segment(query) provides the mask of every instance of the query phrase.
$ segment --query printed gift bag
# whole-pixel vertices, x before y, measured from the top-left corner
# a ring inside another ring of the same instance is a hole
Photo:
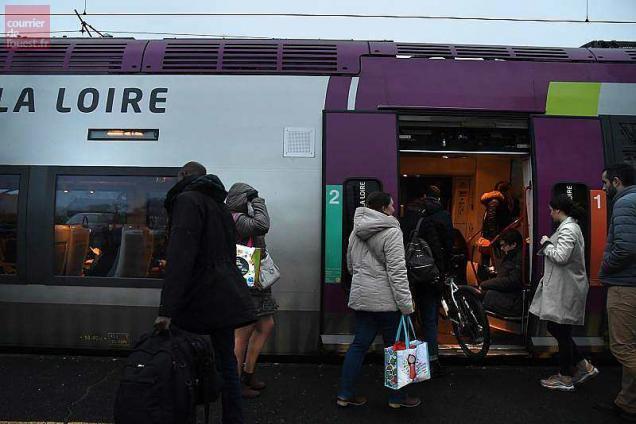
[[[237,244],[236,247],[237,252],[236,255],[236,264],[239,270],[244,277],[248,287],[255,287],[258,283],[260,271],[261,253],[261,249]]]
[[[402,316],[398,328],[394,345],[384,349],[385,359],[385,386],[389,388],[397,390],[409,384],[419,382],[430,379],[430,370],[427,343],[415,339],[415,334],[412,322],[408,316]],[[400,335],[402,331],[404,334],[404,342],[400,341]],[[413,337],[412,341],[410,338],[409,329]]]

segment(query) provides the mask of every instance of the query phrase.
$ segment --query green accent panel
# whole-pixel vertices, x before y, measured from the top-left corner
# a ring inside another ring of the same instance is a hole
[[[343,209],[342,200],[343,189],[342,185],[327,185],[325,194],[326,198],[325,205],[325,262],[324,267],[325,283],[340,283],[342,272],[342,241]]]
[[[582,83],[576,82],[550,82],[548,90],[546,105],[546,115],[577,116],[597,116],[601,85],[601,83],[591,82],[586,82]]]

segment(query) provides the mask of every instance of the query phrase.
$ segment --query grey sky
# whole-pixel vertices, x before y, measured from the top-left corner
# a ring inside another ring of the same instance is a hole
[[[148,16],[91,16],[91,13],[125,12],[130,13],[147,13],[186,12],[191,13],[234,12],[360,14],[412,15],[577,20],[584,21],[589,9],[589,20],[636,21],[636,0],[536,0],[525,2],[506,0],[448,0],[443,2],[428,0],[393,2],[382,0],[335,0],[311,1],[274,0],[266,1],[246,0],[229,2],[194,0],[183,1],[145,0],[128,1],[122,0],[101,1],[87,0],[88,22],[101,31],[112,33],[116,36],[132,36],[136,38],[163,38],[168,36],[157,34],[131,34],[130,32],[158,32],[287,38],[362,39],[417,42],[527,45],[577,47],[591,40],[636,40],[636,24],[586,23],[497,22],[414,19],[286,17]],[[55,0],[50,2],[52,13],[72,13],[73,9],[84,10],[84,0]],[[53,16],[50,30],[77,30],[80,26],[76,16]],[[0,4],[44,4],[41,0],[23,1],[19,0],[7,1],[1,0]]]

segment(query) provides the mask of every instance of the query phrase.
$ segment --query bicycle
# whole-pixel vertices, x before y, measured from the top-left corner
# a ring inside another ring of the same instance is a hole
[[[478,290],[471,286],[458,284],[455,276],[447,276],[443,282],[441,301],[441,311],[442,318],[450,320],[454,334],[461,349],[468,358],[475,360],[482,360],[487,355],[490,345],[490,329],[488,319],[484,310]]]

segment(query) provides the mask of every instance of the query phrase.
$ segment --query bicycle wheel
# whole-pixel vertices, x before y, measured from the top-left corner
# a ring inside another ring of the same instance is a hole
[[[460,290],[454,295],[457,301],[458,311],[457,322],[452,323],[454,333],[460,347],[467,357],[476,360],[482,360],[486,355],[490,346],[490,332],[488,320],[482,304],[479,298],[471,292]]]

